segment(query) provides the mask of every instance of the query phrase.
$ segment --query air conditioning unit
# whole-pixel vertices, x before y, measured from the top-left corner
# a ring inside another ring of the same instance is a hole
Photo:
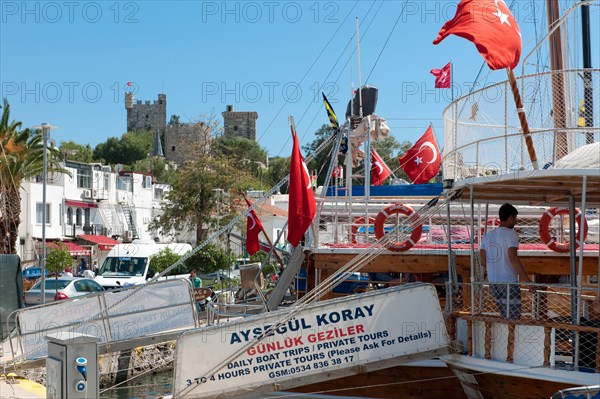
[[[98,198],[98,190],[94,190],[96,189],[92,190],[92,197],[94,198]]]
[[[123,234],[123,239],[126,240],[131,240],[133,239],[133,235],[132,231],[126,230]]]
[[[83,198],[92,198],[92,194],[91,190],[84,190],[83,193]]]
[[[101,169],[103,172],[112,172],[111,166],[107,165],[104,166],[102,166]]]

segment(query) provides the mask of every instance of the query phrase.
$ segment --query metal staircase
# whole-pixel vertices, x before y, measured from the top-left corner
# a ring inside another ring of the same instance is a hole
[[[111,236],[118,235],[122,235],[124,231],[124,225],[119,217],[114,204],[104,203],[104,202],[100,204],[101,215],[104,223],[107,229],[106,235]]]
[[[131,232],[131,236],[130,237],[134,239],[138,238],[138,234],[135,223],[135,210],[126,203],[122,204],[121,205],[122,209],[125,216],[125,220],[127,225],[127,230]]]

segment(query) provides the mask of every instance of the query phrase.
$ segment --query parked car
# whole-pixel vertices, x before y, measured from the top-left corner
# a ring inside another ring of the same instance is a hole
[[[45,279],[45,293],[46,303],[58,300],[62,300],[94,293],[104,291],[103,287],[92,279],[73,277],[66,277],[52,278]],[[29,290],[24,293],[24,301],[26,306],[38,305],[42,303],[41,298],[41,279]]]

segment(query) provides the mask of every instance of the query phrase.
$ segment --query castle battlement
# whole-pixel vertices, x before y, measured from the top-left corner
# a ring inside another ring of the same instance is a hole
[[[256,140],[256,121],[258,118],[258,113],[253,111],[235,111],[233,105],[227,105],[226,110],[222,114],[224,121],[224,137],[243,137],[252,140]]]
[[[143,101],[141,100],[133,101],[133,93],[125,93],[125,102],[127,113],[127,131],[155,131],[164,132],[167,124],[167,110],[166,95],[162,94],[158,94],[158,99],[152,102],[149,100]]]

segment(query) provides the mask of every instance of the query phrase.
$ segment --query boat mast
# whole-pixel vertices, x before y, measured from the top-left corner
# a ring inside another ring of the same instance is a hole
[[[583,66],[584,70],[583,74],[584,86],[584,112],[585,128],[593,127],[593,86],[591,68],[592,68],[591,49],[590,24],[589,13],[589,5],[585,4],[582,8],[581,18],[582,22],[582,35],[583,57]],[[586,144],[592,144],[594,141],[594,137],[593,133],[588,131],[586,134]]]
[[[552,89],[553,115],[554,125],[556,130],[555,145],[555,161],[560,159],[568,153],[567,135],[564,129],[566,128],[566,120],[564,98],[564,77],[562,73],[563,67],[561,35],[561,29],[559,25],[550,37],[550,56],[552,75]],[[558,0],[546,0],[547,12],[549,29],[558,24],[559,16],[559,9]]]

